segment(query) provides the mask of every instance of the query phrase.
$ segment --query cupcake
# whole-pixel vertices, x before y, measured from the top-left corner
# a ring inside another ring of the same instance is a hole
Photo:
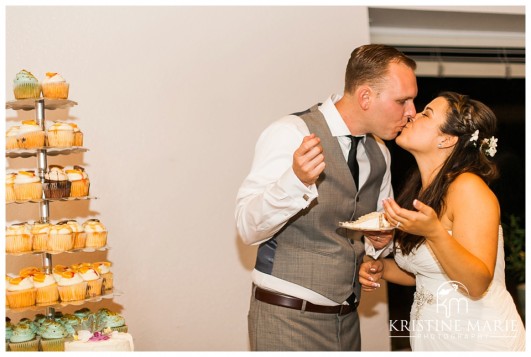
[[[18,148],[22,149],[26,149],[39,148],[45,146],[45,131],[41,127],[35,120],[27,120],[23,121],[21,126],[20,124],[18,131],[17,142]]]
[[[76,123],[69,123],[67,124],[71,125],[74,131],[74,141],[73,146],[83,146],[83,133],[82,133]]]
[[[83,223],[83,228],[86,233],[87,237],[85,246],[88,248],[100,248],[105,246],[107,241],[107,231],[104,225],[97,219],[89,219]]]
[[[80,319],[80,323],[81,323],[80,329],[85,330],[93,331],[94,330],[93,325],[94,315],[89,308],[83,308],[78,310],[74,311],[74,315]]]
[[[13,331],[10,340],[9,347],[11,351],[38,351],[38,340],[35,332],[31,325],[26,323],[18,323],[13,327]]]
[[[55,122],[47,129],[47,138],[48,146],[53,147],[69,147],[73,146],[74,142],[74,130],[72,126],[67,123],[61,122]]]
[[[36,304],[47,305],[57,302],[59,299],[59,294],[58,290],[57,283],[53,277],[53,275],[46,274],[41,272],[33,275],[33,282],[36,289]]]
[[[18,143],[17,138],[19,134],[20,127],[18,126],[11,126],[6,132],[6,150],[11,150],[18,149]]]
[[[58,282],[61,280],[63,272],[70,271],[71,269],[66,266],[58,264],[53,267],[52,274],[55,280]]]
[[[89,195],[90,182],[84,168],[80,166],[74,165],[76,166],[69,166],[65,167],[65,171],[68,177],[68,179],[71,183],[71,188],[70,197],[84,197]]]
[[[36,290],[32,281],[32,278],[30,276],[23,278],[22,277],[10,278],[6,283],[6,296],[9,303],[10,308],[19,308],[31,306],[35,305],[36,299]]]
[[[42,351],[64,351],[64,346],[65,338],[68,334],[66,328],[61,322],[50,319],[45,320],[39,329],[39,333],[41,337],[40,342],[41,347]]]
[[[82,266],[77,271],[85,282],[87,282],[87,297],[93,297],[102,295],[102,290],[103,278],[101,278],[98,272],[92,267]]]
[[[96,314],[98,328],[109,328],[112,330],[120,332],[127,332],[128,328],[125,324],[125,320],[122,316],[115,312],[113,312],[105,308],[101,308]]]
[[[47,245],[47,251],[61,252],[73,249],[74,240],[73,239],[72,230],[69,225],[65,224],[64,221],[51,226],[50,228]]]
[[[6,176],[5,191],[6,189],[6,201],[7,203],[16,201],[16,196],[14,188],[14,184],[16,176],[16,173],[8,173]]]
[[[30,266],[24,268],[19,271],[19,276],[23,278],[30,276],[31,278],[34,274],[38,273],[42,273],[43,272],[42,268],[38,268],[34,266]]]
[[[66,271],[61,274],[61,278],[58,282],[59,293],[61,301],[66,302],[84,300],[85,298],[87,287],[87,282],[84,281],[78,273],[71,271]]]
[[[6,347],[6,351],[9,351],[9,341],[12,335],[13,331],[13,325],[11,322],[10,318],[6,316],[6,326],[5,333]]]
[[[73,336],[77,331],[81,329],[81,319],[75,315],[73,314],[69,314],[67,313],[57,320],[64,326],[69,336]]]
[[[14,87],[13,87],[15,98],[17,99],[40,98],[41,86],[38,81],[36,77],[31,73],[25,70],[23,70],[16,74],[14,81]]]
[[[31,228],[29,224],[25,223],[19,223],[6,227],[6,253],[19,253],[28,252],[32,250],[32,243]]]
[[[44,192],[46,198],[58,199],[70,196],[71,183],[68,179],[68,177],[61,166],[54,165],[49,167],[49,171],[45,175],[45,179],[43,184],[43,188]]]
[[[93,263],[93,266],[103,279],[103,290],[106,291],[112,290],[113,286],[113,273],[110,271],[111,263],[107,261],[103,261],[105,262],[97,262]]]
[[[46,75],[42,82],[42,89],[43,97],[51,99],[67,99],[69,91],[69,84],[65,80],[60,74],[51,72],[47,72]]]
[[[31,228],[32,244],[32,249],[35,251],[46,251],[50,228],[51,228],[51,224],[46,222],[35,222]]]
[[[39,335],[39,331],[38,333],[39,328],[46,319],[48,319],[49,318],[45,315],[40,313],[38,314],[36,314],[33,321],[35,325],[37,328],[37,335]]]
[[[42,185],[39,177],[35,175],[34,171],[18,171],[14,181],[14,187],[15,195],[17,200],[25,200],[42,199]]]
[[[71,228],[74,242],[73,249],[81,249],[85,247],[86,239],[86,234],[82,225],[75,220],[68,220],[63,222],[67,224],[70,228]]]

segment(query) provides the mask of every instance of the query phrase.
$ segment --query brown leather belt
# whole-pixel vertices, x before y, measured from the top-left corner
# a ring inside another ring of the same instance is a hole
[[[332,314],[346,315],[356,310],[358,303],[353,306],[349,305],[340,305],[330,306],[316,305],[301,299],[294,297],[281,294],[263,289],[257,286],[253,286],[255,290],[254,295],[257,300],[273,305],[304,311]],[[303,307],[305,302],[305,307]]]

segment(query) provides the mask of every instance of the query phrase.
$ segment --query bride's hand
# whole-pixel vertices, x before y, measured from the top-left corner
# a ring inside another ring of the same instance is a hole
[[[444,230],[440,221],[437,216],[436,212],[429,206],[424,204],[418,200],[414,200],[413,205],[418,211],[413,211],[402,208],[391,198],[388,198],[383,201],[384,210],[388,221],[399,229],[406,232],[428,238],[434,235],[442,229]]]
[[[368,261],[361,264],[359,272],[359,281],[361,285],[363,291],[372,292],[381,285],[377,282],[383,277],[383,270],[384,266],[382,260],[371,260],[373,261]]]

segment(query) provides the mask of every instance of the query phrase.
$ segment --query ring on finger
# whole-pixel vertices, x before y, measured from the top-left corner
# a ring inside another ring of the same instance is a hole
[[[396,228],[399,228],[401,224],[402,223],[397,221],[396,226]]]

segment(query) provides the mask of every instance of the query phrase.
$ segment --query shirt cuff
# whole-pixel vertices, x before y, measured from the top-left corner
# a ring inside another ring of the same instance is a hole
[[[292,168],[288,169],[284,175],[280,177],[278,184],[285,190],[293,200],[294,203],[297,207],[304,208],[308,207],[311,202],[318,196],[317,188],[315,184],[313,184],[308,187],[302,183],[299,179],[295,174]]]

